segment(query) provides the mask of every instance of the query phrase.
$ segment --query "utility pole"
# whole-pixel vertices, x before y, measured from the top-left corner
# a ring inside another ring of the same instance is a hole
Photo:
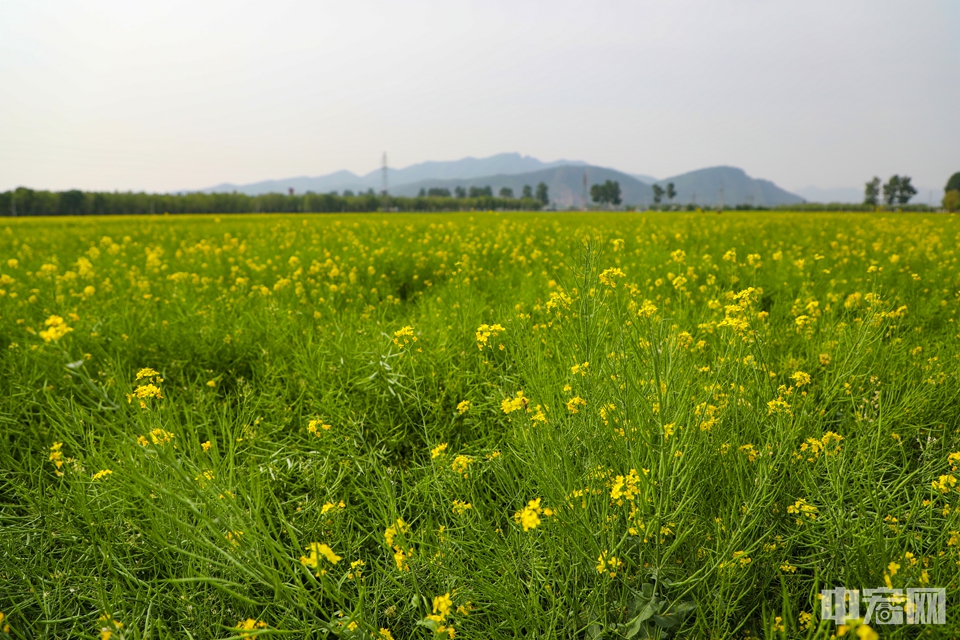
[[[721,179],[719,187],[719,206],[718,210],[722,212],[724,203],[723,202],[723,190],[724,192],[723,183]]]
[[[582,189],[583,209],[585,212],[588,208],[588,176],[586,170],[583,175],[582,184]]]
[[[382,195],[386,197],[388,190],[388,166],[387,155],[384,151],[382,158]]]

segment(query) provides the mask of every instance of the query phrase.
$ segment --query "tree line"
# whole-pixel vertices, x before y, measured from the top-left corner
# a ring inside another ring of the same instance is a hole
[[[880,177],[875,177],[865,184],[864,199],[864,205],[878,206],[882,194],[883,201],[887,206],[891,206],[895,203],[905,206],[913,196],[917,194],[917,190],[911,183],[912,179],[908,176],[900,176],[895,174],[885,183],[881,185]]]
[[[0,192],[0,215],[11,216],[97,215],[211,213],[270,213],[408,211],[504,210],[539,210],[548,202],[546,188],[544,184],[543,199],[525,193],[519,198],[493,196],[492,192],[454,197],[447,195],[427,195],[415,197],[399,197],[368,192],[359,194],[316,193],[292,194],[271,193],[254,196],[240,193],[207,193],[155,194],[140,192],[90,192],[77,190],[61,191],[34,190],[22,187],[12,191]]]
[[[452,191],[447,188],[436,187],[427,189],[421,188],[417,197],[431,197],[454,198],[460,200],[468,198],[494,198],[493,188],[489,186],[482,187],[472,186],[468,188],[457,186]],[[549,204],[549,189],[546,183],[540,182],[536,187],[536,192],[531,185],[524,185],[519,200],[534,200],[542,206]],[[500,199],[509,200],[517,199],[512,188],[502,187],[497,194]]]

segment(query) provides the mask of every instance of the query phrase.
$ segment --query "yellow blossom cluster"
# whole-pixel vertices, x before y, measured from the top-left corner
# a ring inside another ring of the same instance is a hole
[[[502,325],[498,324],[488,325],[490,324],[481,324],[476,331],[476,340],[478,349],[482,351],[487,346],[490,338],[496,338],[498,335],[506,330]],[[502,343],[499,348],[504,349]]]

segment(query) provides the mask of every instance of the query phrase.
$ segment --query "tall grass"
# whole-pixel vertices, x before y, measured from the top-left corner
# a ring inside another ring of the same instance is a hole
[[[957,633],[958,499],[958,309],[957,220],[953,216],[598,214],[459,214],[436,216],[294,216],[17,220],[0,232],[0,606],[10,637],[293,637],[709,637],[828,638],[838,630],[820,616],[819,589],[831,587],[947,587],[948,625],[924,630],[945,637]],[[918,627],[875,627],[886,637],[916,637]]]

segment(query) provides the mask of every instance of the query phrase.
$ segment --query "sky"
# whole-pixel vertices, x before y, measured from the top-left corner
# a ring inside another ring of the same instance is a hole
[[[376,169],[385,150],[392,166],[516,151],[546,161],[569,159],[662,178],[709,166],[732,165],[786,188],[860,186],[874,175],[909,174],[916,185],[940,188],[960,166],[960,1],[826,0],[514,1],[409,0],[336,2],[169,0],[163,2],[4,0],[0,9],[0,188],[169,191],[350,170],[361,174]]]

